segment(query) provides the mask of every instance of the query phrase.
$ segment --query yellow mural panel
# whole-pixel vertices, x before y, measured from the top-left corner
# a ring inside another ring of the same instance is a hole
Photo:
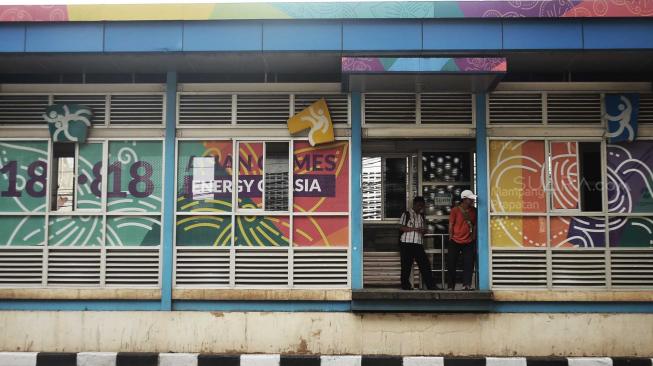
[[[205,20],[210,19],[215,7],[215,4],[132,4],[126,5],[109,4],[105,5],[68,5],[68,15],[70,21],[124,21],[147,20]]]

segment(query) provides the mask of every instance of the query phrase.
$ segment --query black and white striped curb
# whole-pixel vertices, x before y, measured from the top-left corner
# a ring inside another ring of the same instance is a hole
[[[653,366],[653,358],[573,357],[569,358],[535,357],[513,357],[509,358],[481,357],[474,358],[442,357],[363,356],[302,356],[271,354],[241,355],[224,355],[173,353],[123,353],[101,352],[64,353],[22,352],[0,352],[0,366]]]

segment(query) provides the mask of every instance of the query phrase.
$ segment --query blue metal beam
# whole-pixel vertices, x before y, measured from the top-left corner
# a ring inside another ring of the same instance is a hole
[[[361,93],[354,91],[351,95],[351,140],[350,144],[351,152],[351,236],[351,287],[354,289],[363,289],[363,242],[362,231],[363,227],[362,216],[362,190],[361,186],[362,168],[362,136]]]
[[[488,164],[486,130],[486,112],[487,94],[477,94],[476,97],[476,166],[476,193],[478,197],[477,204],[477,240],[478,262],[479,290],[486,291],[490,289],[489,256],[489,244],[488,222],[489,202],[488,181]]]
[[[175,223],[174,218],[174,214],[176,207],[174,185],[175,187],[175,164],[176,116],[177,76],[176,72],[168,72],[166,86],[166,122],[164,148],[165,153],[164,164],[164,184],[165,188],[163,206],[163,234],[162,243],[161,282],[161,310],[172,310],[173,263],[174,229]]]

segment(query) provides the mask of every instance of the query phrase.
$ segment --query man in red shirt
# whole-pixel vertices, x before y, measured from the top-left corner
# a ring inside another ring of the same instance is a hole
[[[473,205],[477,197],[471,190],[464,190],[461,194],[462,202],[451,210],[449,221],[449,238],[447,258],[448,290],[454,290],[456,279],[456,266],[459,254],[462,253],[463,257],[463,290],[470,290],[471,286],[474,262],[477,218],[476,211]]]

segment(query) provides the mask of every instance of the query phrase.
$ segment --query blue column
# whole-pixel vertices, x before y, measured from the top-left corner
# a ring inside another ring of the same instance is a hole
[[[351,95],[351,206],[351,238],[352,242],[351,247],[351,281],[352,289],[363,289],[363,253],[362,222],[362,191],[361,187],[362,167],[362,137],[361,114],[361,96],[360,92],[353,92]]]
[[[489,236],[488,231],[489,209],[488,174],[488,164],[486,130],[486,112],[487,94],[476,94],[476,168],[477,190],[478,199],[477,206],[478,218],[477,231],[479,289],[486,291],[490,289],[489,273]]]
[[[173,258],[174,229],[175,194],[174,190],[175,178],[175,148],[176,126],[176,106],[177,72],[168,72],[166,86],[165,136],[164,147],[164,184],[165,188],[163,196],[162,245],[162,258],[161,269],[162,273],[161,282],[161,310],[166,311],[172,310],[172,288]]]

